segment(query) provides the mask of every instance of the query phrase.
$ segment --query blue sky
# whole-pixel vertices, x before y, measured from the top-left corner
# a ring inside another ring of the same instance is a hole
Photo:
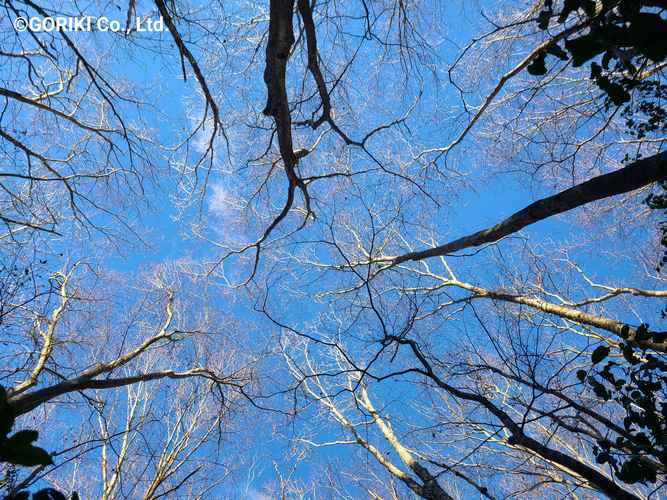
[[[387,208],[378,212],[378,220],[391,217],[393,207],[402,206],[406,239],[416,241],[430,229],[441,243],[491,225],[535,200],[567,185],[562,176],[519,171],[522,160],[531,155],[530,147],[514,156],[515,165],[503,165],[499,153],[493,154],[494,124],[483,123],[449,155],[441,173],[410,162],[415,151],[446,145],[462,131],[471,116],[463,112],[458,92],[448,81],[447,69],[473,35],[489,25],[478,12],[496,12],[498,1],[443,3],[436,0],[425,4],[420,26],[438,28],[426,34],[431,47],[423,52],[422,78],[413,77],[404,82],[405,68],[397,57],[378,45],[368,44],[347,72],[340,91],[332,94],[335,109],[341,107],[340,120],[353,137],[362,136],[364,131],[402,116],[421,92],[419,104],[404,123],[369,141],[369,149],[397,171],[403,166],[434,199],[430,200],[417,188],[392,175],[360,175],[348,194],[345,183],[313,183],[311,189],[317,218],[297,234],[268,246],[255,281],[246,288],[227,287],[242,282],[250,273],[252,261],[247,254],[229,259],[210,276],[214,286],[226,290],[215,305],[242,325],[252,325],[245,347],[248,353],[262,352],[279,330],[256,310],[266,284],[271,283],[269,307],[283,322],[306,331],[335,306],[325,301],[307,301],[308,296],[331,288],[345,280],[334,273],[323,275],[312,267],[289,273],[290,251],[327,262],[333,258],[328,246],[317,244],[330,224],[348,220],[359,223],[359,232],[366,237],[369,226],[364,224],[364,204]],[[150,130],[146,146],[152,174],[142,183],[144,195],[125,206],[106,199],[141,237],[110,242],[94,231],[87,237],[52,241],[51,250],[69,261],[92,256],[111,271],[137,279],[165,261],[216,262],[227,248],[239,248],[253,241],[282,206],[286,181],[279,171],[256,201],[248,202],[260,183],[258,175],[270,168],[266,163],[249,161],[267,148],[269,119],[259,115],[265,99],[262,65],[261,35],[266,29],[266,10],[261,3],[237,1],[220,6],[199,3],[202,26],[217,28],[216,36],[209,36],[195,24],[182,29],[189,47],[205,69],[204,73],[219,103],[230,145],[218,136],[208,172],[203,170],[196,175],[200,187],[207,177],[207,191],[200,196],[184,193],[184,184],[191,183],[192,173],[180,177],[178,168],[188,168],[205,151],[211,128],[209,122],[187,148],[169,149],[198,124],[205,108],[196,80],[189,68],[184,82],[180,61],[168,32],[126,37],[109,33],[78,33],[72,36],[89,54],[99,56],[106,75],[119,85],[126,83],[143,103],[121,102],[123,116],[139,128],[145,124]],[[641,227],[619,227],[592,246],[577,247],[576,213],[538,223],[521,233],[547,255],[566,243],[572,247],[569,255],[594,275],[602,275],[612,282],[626,275],[640,276],[629,261],[612,254],[647,238]],[[291,445],[275,429],[288,436],[303,423],[249,409],[242,417],[253,421],[253,427],[239,426],[240,443],[250,442],[250,449],[234,450],[257,458],[255,469],[234,475],[235,486],[223,486],[220,497],[269,498],[263,488],[275,481],[274,460],[286,474],[292,465],[285,459]],[[374,167],[367,154],[345,146],[329,134],[300,167],[303,172],[322,173],[340,162],[355,171]],[[466,261],[452,259],[464,274],[496,283],[489,268],[492,256],[502,261],[502,251],[516,252],[520,245],[513,239]],[[344,461],[348,451],[344,446],[313,450],[313,459],[297,468],[294,478],[306,481],[329,462]],[[519,43],[505,60],[495,60],[497,64],[466,97],[477,105],[503,72],[526,52]],[[390,407],[400,418],[409,416],[395,396],[412,386],[399,382],[380,386],[378,398],[395,399]],[[337,33],[323,31],[319,46],[323,54],[351,53],[355,47],[354,36],[348,46],[337,46]],[[296,95],[303,77],[303,53],[298,53],[289,68],[290,95]],[[105,13],[123,19],[123,5],[89,3],[78,7],[89,14]],[[315,143],[319,133],[300,129],[294,136],[298,148]],[[285,235],[301,221],[300,213],[291,214],[273,236]],[[644,310],[620,310],[628,322],[652,315],[650,305]],[[276,357],[265,362],[266,369],[290,383]],[[341,435],[338,427],[319,431],[320,440]],[[270,399],[269,406],[289,407],[289,397]],[[527,268],[520,251],[512,257],[518,269]],[[345,59],[331,61],[330,71],[335,73],[343,67]],[[349,19],[346,27],[352,32],[361,28],[358,20]],[[234,24],[256,16],[258,20],[245,28]],[[115,225],[116,221],[98,213],[96,221]],[[151,12],[151,4],[138,2],[138,12]],[[217,25],[211,12],[227,20]],[[2,80],[10,79],[1,68]],[[263,390],[273,392],[269,384]]]

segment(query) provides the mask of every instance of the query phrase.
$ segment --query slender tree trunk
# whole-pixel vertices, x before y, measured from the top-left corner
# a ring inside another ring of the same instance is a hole
[[[497,224],[488,228],[436,247],[420,251],[412,252],[392,258],[393,265],[408,261],[416,261],[437,256],[443,256],[467,248],[494,242],[535,223],[594,201],[629,192],[667,178],[667,151],[634,162],[625,167],[610,173],[598,176],[554,195],[540,200],[531,204]]]

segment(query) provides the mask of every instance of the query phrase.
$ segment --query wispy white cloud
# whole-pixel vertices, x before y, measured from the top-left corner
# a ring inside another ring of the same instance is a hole
[[[248,500],[271,500],[272,496],[267,493],[266,492],[254,489],[249,489],[247,493],[248,495]]]

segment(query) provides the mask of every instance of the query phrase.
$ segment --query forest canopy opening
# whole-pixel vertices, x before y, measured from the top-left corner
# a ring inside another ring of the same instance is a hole
[[[439,499],[500,498],[662,498],[667,492],[667,286],[663,269],[667,258],[667,3],[661,0],[396,0],[128,1],[0,0],[0,496],[7,499],[310,498]]]

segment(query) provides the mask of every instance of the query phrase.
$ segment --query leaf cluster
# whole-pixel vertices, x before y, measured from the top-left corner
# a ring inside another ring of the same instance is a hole
[[[6,462],[11,464],[31,467],[39,465],[52,465],[51,455],[43,449],[31,444],[38,439],[38,431],[34,430],[21,430],[10,436],[9,434],[14,426],[16,415],[8,401],[6,392],[4,388],[0,385],[0,462]]]
[[[10,435],[16,419],[15,413],[8,401],[6,390],[0,385],[0,462],[29,467],[41,465],[49,465],[53,463],[50,454],[42,448],[32,445],[38,438],[38,430],[22,430]],[[44,488],[34,493],[23,490],[5,495],[3,500],[51,500],[68,500],[64,494],[53,488]],[[71,500],[79,500],[76,492],[72,495]]]
[[[545,0],[543,8],[538,16],[537,23],[541,30],[548,30],[555,16],[558,24],[565,24],[571,16],[579,16],[581,22],[589,28],[583,34],[579,31],[564,39],[562,48],[556,41],[540,52],[527,69],[531,75],[543,75],[547,73],[546,59],[550,56],[569,62],[576,68],[590,62],[590,77],[604,93],[608,103],[617,106],[630,102],[632,91],[645,80],[644,71],[653,64],[659,64],[667,58],[667,21],[665,17],[665,2],[658,0],[602,0],[598,2],[591,0],[564,0],[560,13],[555,13],[553,0]]]
[[[578,370],[577,375],[579,380],[589,386],[604,405],[612,406],[612,415],[618,415],[620,432],[606,435],[598,439],[592,450],[598,463],[609,465],[618,479],[628,484],[641,483],[656,483],[667,470],[667,385],[667,361],[643,349],[639,349],[627,342],[619,344],[617,353],[610,358],[611,348],[607,346],[596,347],[591,356],[592,367],[588,370]],[[643,324],[638,329],[637,336],[648,339],[651,335],[647,325]]]

